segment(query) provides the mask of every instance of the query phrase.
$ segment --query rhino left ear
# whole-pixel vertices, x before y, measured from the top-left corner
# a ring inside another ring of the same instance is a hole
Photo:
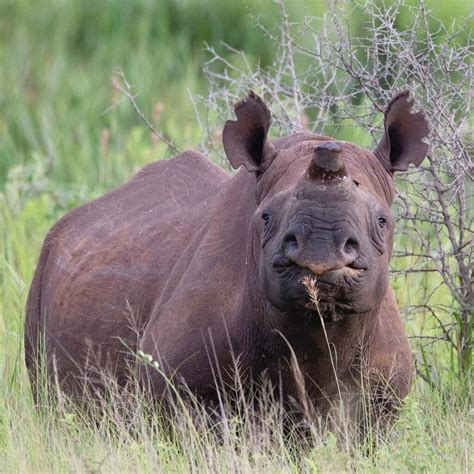
[[[424,159],[428,151],[429,145],[421,141],[428,136],[429,130],[428,124],[422,112],[411,113],[412,104],[412,99],[408,90],[405,90],[394,97],[387,106],[385,113],[384,127],[385,131],[383,136],[375,151],[376,155],[391,172],[396,171],[406,171],[410,163],[419,166]]]
[[[267,139],[267,135],[271,121],[271,115],[263,100],[252,91],[250,91],[247,97],[235,105],[234,110],[237,117],[236,121],[227,121],[224,127],[223,134],[223,144],[226,155],[233,168],[237,169],[243,164],[249,172],[261,172],[271,161],[275,155],[273,147]]]

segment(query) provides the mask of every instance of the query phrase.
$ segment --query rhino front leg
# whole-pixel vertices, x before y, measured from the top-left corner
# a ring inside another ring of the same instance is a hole
[[[413,373],[413,361],[407,337],[401,321],[400,314],[390,290],[389,303],[378,317],[376,332],[369,345],[369,349],[366,358],[365,382],[364,383],[365,399],[368,406],[366,413],[369,417],[368,424],[377,430],[384,429],[392,424],[395,419],[404,399],[408,395],[411,385]]]

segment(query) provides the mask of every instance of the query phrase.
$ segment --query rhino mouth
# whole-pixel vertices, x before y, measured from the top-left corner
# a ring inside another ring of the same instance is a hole
[[[343,294],[350,293],[357,290],[367,272],[367,268],[348,268],[333,270],[319,276],[314,275],[311,271],[293,264],[279,265],[274,263],[273,268],[275,272],[281,279],[288,280],[296,280],[298,284],[303,284],[304,279],[314,281],[318,293],[325,296],[343,296]]]
[[[304,309],[307,317],[321,317],[327,321],[338,321],[348,314],[353,314],[356,310],[357,296],[362,288],[367,271],[366,269],[344,269],[331,271],[317,277],[308,269],[289,264],[291,265],[274,265],[274,270],[280,281],[282,295],[291,306]],[[313,291],[309,291],[307,281],[313,282]]]

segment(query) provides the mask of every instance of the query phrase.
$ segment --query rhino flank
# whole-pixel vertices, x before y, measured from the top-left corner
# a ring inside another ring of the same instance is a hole
[[[48,376],[73,398],[81,395],[85,383],[100,389],[100,373],[108,372],[123,387],[129,379],[135,351],[141,350],[160,362],[163,371],[186,384],[193,393],[208,400],[215,396],[214,367],[218,363],[224,378],[230,377],[236,358],[245,381],[257,380],[264,372],[288,401],[298,394],[290,365],[291,347],[304,376],[306,392],[316,408],[327,413],[330,401],[339,395],[322,326],[323,322],[330,342],[340,386],[349,397],[360,393],[360,380],[369,380],[377,411],[395,410],[395,402],[408,394],[412,373],[412,359],[394,295],[388,284],[388,267],[393,244],[394,222],[390,209],[394,193],[393,171],[406,171],[410,163],[419,166],[427,151],[428,126],[422,113],[412,113],[410,95],[406,90],[394,97],[385,110],[385,132],[375,151],[363,150],[356,145],[311,133],[299,133],[271,141],[267,137],[271,117],[266,105],[254,92],[235,106],[236,120],[226,122],[222,138],[227,159],[238,171],[233,177],[193,150],[166,161],[149,163],[126,184],[70,212],[54,225],[45,240],[28,297],[25,333],[26,361],[33,389],[36,393],[39,359],[45,361]],[[138,363],[138,378],[156,400],[164,394],[166,383],[161,372]],[[315,279],[320,307],[311,302],[303,278]]]

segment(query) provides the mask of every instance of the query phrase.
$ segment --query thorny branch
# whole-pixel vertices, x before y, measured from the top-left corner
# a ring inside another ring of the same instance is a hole
[[[122,93],[131,104],[134,110],[140,119],[154,135],[176,153],[180,153],[181,151],[178,147],[174,145],[172,141],[154,127],[145,116],[139,107],[135,100],[136,96],[132,92],[132,85],[128,82],[121,68],[115,68],[114,73],[118,80],[113,82],[113,87]]]

